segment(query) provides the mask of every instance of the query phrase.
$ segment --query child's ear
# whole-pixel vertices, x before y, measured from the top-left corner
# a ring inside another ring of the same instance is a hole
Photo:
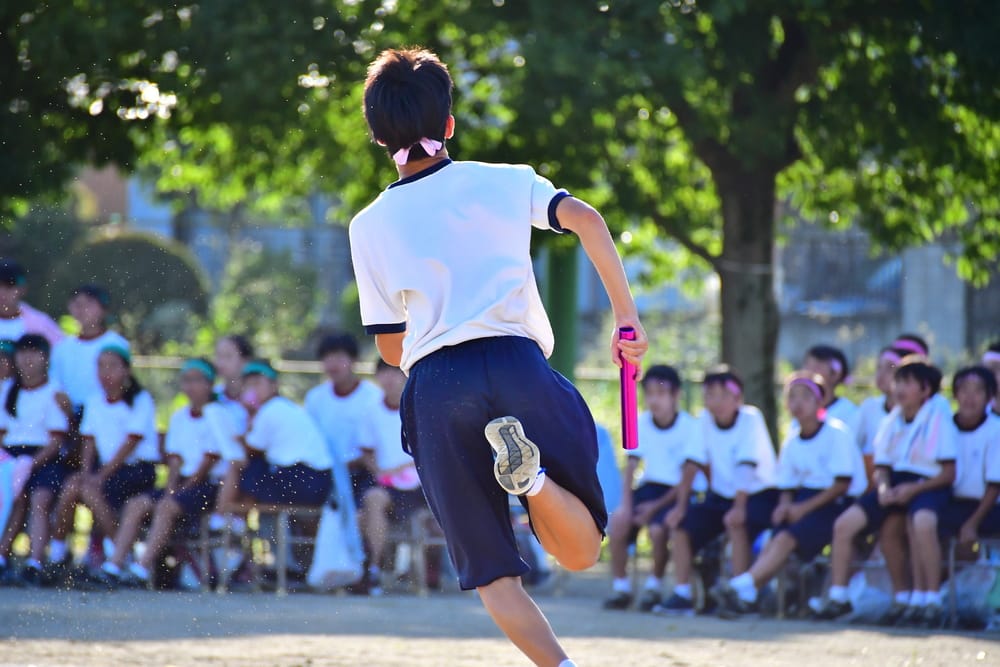
[[[455,117],[450,114],[446,123],[444,138],[446,139],[450,139],[454,136],[455,126]]]
[[[386,147],[387,143],[381,140],[375,139],[375,143],[380,146],[382,147]]]

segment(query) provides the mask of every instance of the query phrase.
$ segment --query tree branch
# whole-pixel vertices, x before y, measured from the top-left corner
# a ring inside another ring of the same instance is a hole
[[[682,87],[676,86],[677,94],[672,94],[668,91],[663,94],[668,108],[676,115],[678,123],[691,143],[694,153],[714,172],[726,168],[733,160],[733,156],[723,144],[699,131],[702,124],[697,111],[683,98]]]
[[[680,229],[678,225],[665,216],[655,211],[651,213],[652,219],[657,226],[692,254],[707,262],[717,273],[720,269],[719,264],[720,257],[713,254],[704,246],[696,242],[685,232]]]

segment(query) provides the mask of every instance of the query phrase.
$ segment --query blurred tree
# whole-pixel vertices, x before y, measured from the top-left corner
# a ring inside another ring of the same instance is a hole
[[[87,283],[95,283],[108,287],[112,298],[112,313],[120,323],[121,331],[141,353],[157,352],[166,340],[192,336],[193,323],[207,312],[207,281],[193,256],[182,246],[153,235],[112,230],[98,234],[79,245],[60,261],[44,286],[38,286],[39,292],[44,291],[45,299],[41,303],[53,314],[64,313],[67,297],[75,287]]]
[[[14,258],[23,265],[28,276],[29,290],[26,300],[30,303],[35,303],[37,298],[41,299],[40,305],[48,306],[49,302],[46,286],[54,269],[59,266],[70,252],[84,237],[87,232],[86,226],[64,209],[40,207],[21,218],[11,228],[0,228],[0,257]],[[64,304],[60,301],[57,312],[61,312]]]

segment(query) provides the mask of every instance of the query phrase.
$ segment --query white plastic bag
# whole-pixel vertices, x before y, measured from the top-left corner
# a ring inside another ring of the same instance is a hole
[[[848,594],[853,610],[850,620],[858,622],[874,622],[888,610],[893,601],[888,573],[883,569],[873,569],[869,568],[856,573],[851,579],[848,586]]]
[[[15,459],[10,457],[0,448],[0,533],[5,529],[16,498],[14,487],[14,472],[16,464]]]
[[[351,546],[353,542],[345,528],[342,513],[332,509],[327,504],[323,509],[316,537],[313,559],[307,577],[307,583],[313,588],[327,590],[355,583],[360,580],[363,573],[363,555],[359,555]]]

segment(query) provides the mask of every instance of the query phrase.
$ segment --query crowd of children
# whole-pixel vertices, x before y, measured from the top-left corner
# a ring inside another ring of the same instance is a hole
[[[850,372],[845,354],[835,347],[820,345],[808,349],[801,369],[786,379],[784,397],[791,424],[777,457],[758,409],[744,404],[740,377],[730,368],[713,369],[703,379],[704,408],[693,430],[690,417],[675,407],[681,380],[675,368],[651,365],[642,380],[647,410],[640,418],[641,447],[630,452],[623,476],[624,497],[609,521],[614,589],[604,608],[629,609],[635,599],[626,565],[629,544],[646,527],[654,564],[637,609],[664,614],[694,614],[692,580],[695,558],[715,559],[702,551],[724,544],[726,575],[713,584],[714,571],[703,577],[707,595],[701,610],[731,619],[760,610],[760,593],[794,555],[802,564],[828,552],[830,585],[824,596],[810,599],[811,617],[822,621],[851,614],[848,583],[857,561],[880,553],[893,585],[893,603],[877,621],[880,625],[938,628],[947,622],[942,597],[942,544],[954,537],[964,549],[983,537],[1000,537],[1000,342],[990,347],[978,363],[958,370],[950,385],[957,407],[941,394],[943,374],[931,361],[926,341],[906,333],[881,350],[875,380],[881,395],[866,398],[859,407],[836,393]],[[673,568],[673,592],[666,600],[660,599],[669,555]],[[701,473],[709,477],[704,493],[694,481]],[[636,471],[642,467],[641,483],[635,484]]]

